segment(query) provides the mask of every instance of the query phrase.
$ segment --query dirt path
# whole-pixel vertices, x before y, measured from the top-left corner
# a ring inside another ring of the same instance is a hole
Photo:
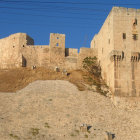
[[[39,80],[30,84],[26,87],[21,90],[14,93],[0,93],[0,140],[50,140],[87,140],[85,139],[94,140],[104,140],[105,131],[110,132],[115,135],[114,140],[140,140],[140,112],[132,111],[120,110],[114,107],[114,106],[109,99],[103,96],[98,93],[90,91],[79,91],[76,86],[67,81],[57,80],[51,80],[43,81]],[[89,132],[80,132],[80,124],[87,124],[92,127],[89,130]]]

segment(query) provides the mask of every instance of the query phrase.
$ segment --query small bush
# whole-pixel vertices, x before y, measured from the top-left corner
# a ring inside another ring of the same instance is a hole
[[[45,123],[44,127],[50,128],[49,124],[47,123]]]
[[[39,129],[37,128],[31,128],[31,132],[33,136],[35,136],[39,134]]]
[[[9,136],[16,140],[20,140],[20,138],[16,135],[12,134],[8,134],[11,135]]]
[[[79,130],[75,130],[75,131],[79,136]]]
[[[77,136],[73,133],[69,134],[73,137],[73,136]]]
[[[85,138],[88,138],[88,135],[85,134]]]
[[[87,132],[90,134],[92,132],[88,130]]]
[[[49,101],[52,101],[52,99],[49,99]]]

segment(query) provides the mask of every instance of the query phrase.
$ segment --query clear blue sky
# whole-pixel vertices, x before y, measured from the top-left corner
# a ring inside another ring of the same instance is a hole
[[[86,47],[90,47],[90,43],[94,35],[99,32],[100,29],[106,18],[113,6],[127,7],[140,9],[140,0],[0,0],[0,38],[6,37],[14,33],[21,32],[26,33],[34,39],[36,45],[49,45],[49,37],[50,33],[62,33],[66,35],[66,47],[73,48],[79,48],[84,46]]]

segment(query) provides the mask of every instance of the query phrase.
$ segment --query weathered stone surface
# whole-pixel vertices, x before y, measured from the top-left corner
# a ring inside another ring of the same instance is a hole
[[[136,9],[119,7],[113,7],[111,11],[98,34],[94,36],[93,40],[91,42],[91,48],[93,48],[93,50],[97,51],[97,56],[101,66],[102,72],[102,76],[103,78],[106,82],[115,96],[119,96],[128,97],[128,96],[135,97],[140,96],[140,72],[139,74],[140,68],[140,38],[139,40],[140,27],[138,24],[140,20],[140,11]]]
[[[35,66],[38,67],[42,67],[54,69],[55,67],[59,67],[61,69],[81,69],[83,60],[86,57],[92,57],[96,56],[97,57],[101,67],[101,73],[103,78],[109,87],[114,96],[131,97],[140,97],[140,72],[139,74],[140,68],[140,41],[139,37],[140,27],[138,25],[140,18],[140,10],[133,9],[131,8],[113,7],[111,11],[98,34],[94,36],[93,40],[91,42],[91,48],[81,48],[79,54],[77,49],[65,48],[65,34],[51,33],[50,36],[50,41],[49,45],[34,45],[34,40],[24,33],[19,33],[11,35],[8,37],[0,40],[0,69],[5,69],[22,67],[31,67]]]
[[[82,62],[84,58],[92,54],[92,49],[88,48],[86,50],[86,48],[81,52],[79,57],[78,50],[78,49],[69,48],[65,48],[65,36],[64,34],[52,33],[50,35],[50,41],[49,45],[34,45],[34,40],[24,33],[18,33],[16,34],[10,35],[9,37],[2,39],[0,39],[0,69],[5,69],[23,67],[34,67],[32,66],[40,67],[44,67],[54,69],[55,67],[59,67],[61,69],[77,69],[79,65],[81,65]]]

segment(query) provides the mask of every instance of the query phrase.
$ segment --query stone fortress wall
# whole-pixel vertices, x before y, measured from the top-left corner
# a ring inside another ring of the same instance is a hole
[[[129,97],[127,96],[134,97],[140,96],[140,41],[139,37],[140,29],[139,23],[140,19],[140,9],[136,9],[119,7],[113,7],[111,11],[100,30],[98,34],[96,34],[91,42],[91,48],[81,48],[79,54],[77,49],[65,48],[65,34],[51,33],[50,36],[50,40],[49,45],[34,45],[34,40],[25,33],[19,33],[11,35],[8,37],[0,40],[0,69],[4,69],[24,67],[34,67],[32,66],[41,67],[51,68],[53,69],[57,67],[61,69],[67,69],[65,70],[76,69],[80,69],[82,66],[82,62],[85,57],[92,57],[97,56],[99,62],[101,67],[102,72],[102,76],[105,81],[110,88],[114,96]]]
[[[94,36],[93,40],[91,42],[91,48],[92,48],[97,51],[98,56],[97,56],[101,66],[102,72],[102,76],[105,81],[110,88],[112,92],[116,96],[121,96],[126,97],[130,96],[133,97],[140,96],[140,42],[140,37],[139,39],[140,28],[139,23],[140,25],[140,9],[136,9],[119,7],[113,7],[110,13],[107,18],[98,34]]]
[[[52,33],[50,35],[50,41],[49,45],[34,45],[34,40],[26,34],[24,33],[17,33],[15,34],[9,36],[9,37],[2,39],[0,39],[0,69],[18,68],[21,67],[34,67],[32,66],[40,67],[44,67],[53,69],[57,67],[61,69],[77,69],[81,67],[83,59],[87,56],[92,56],[92,49],[90,48],[81,48],[80,51],[79,55],[78,53],[78,49],[69,48],[65,48],[65,36],[64,34]]]

